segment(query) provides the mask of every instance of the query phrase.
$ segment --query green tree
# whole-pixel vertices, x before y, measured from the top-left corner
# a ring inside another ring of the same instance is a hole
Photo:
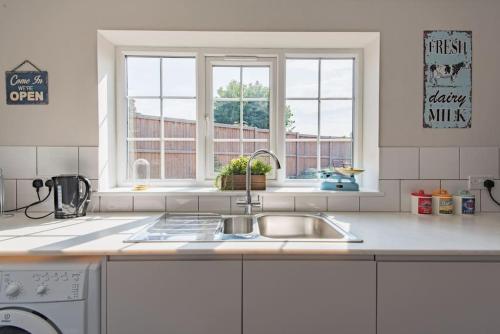
[[[258,80],[254,83],[240,85],[238,81],[234,80],[229,82],[227,86],[218,88],[217,92],[219,97],[224,98],[239,98],[242,91],[243,97],[262,98],[269,98],[269,88],[264,86]],[[248,126],[263,129],[269,129],[269,103],[266,101],[249,101],[243,103],[243,123]],[[216,123],[227,124],[240,124],[240,105],[238,101],[216,101],[214,107],[214,117]],[[285,112],[285,124],[287,131],[292,131],[295,126],[291,109],[287,104]]]

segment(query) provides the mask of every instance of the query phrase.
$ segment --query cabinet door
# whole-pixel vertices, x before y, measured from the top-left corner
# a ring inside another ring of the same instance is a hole
[[[375,333],[376,303],[376,262],[351,261],[258,261],[244,261],[243,280],[243,334],[325,334],[329,333],[340,334],[366,334]]]
[[[405,263],[399,262],[378,263],[378,334],[498,334],[500,330],[500,264],[496,263],[424,262]]]
[[[124,262],[109,262],[107,270],[107,322],[108,334],[135,334],[139,333],[156,334],[205,334],[209,333],[226,334],[241,333],[241,261],[126,261]]]

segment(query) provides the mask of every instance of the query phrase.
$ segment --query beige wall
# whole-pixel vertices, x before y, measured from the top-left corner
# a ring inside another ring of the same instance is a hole
[[[500,76],[498,35],[500,31],[500,1],[489,0],[213,0],[85,0],[0,0],[0,69],[2,76],[0,83],[0,145],[98,145],[97,62],[97,29],[198,30],[350,31],[381,31],[380,146],[410,146],[499,145],[500,103],[498,97],[500,90],[497,83]],[[424,29],[469,29],[473,31],[473,108],[472,129],[431,130],[422,128],[422,33]],[[27,58],[49,72],[50,105],[32,107],[6,106],[3,73]]]

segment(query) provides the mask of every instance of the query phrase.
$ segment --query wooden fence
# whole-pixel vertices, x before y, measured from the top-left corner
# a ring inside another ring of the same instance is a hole
[[[164,144],[165,156],[165,177],[172,179],[196,178],[196,122],[182,119],[166,118],[164,122],[164,135],[167,139]],[[146,141],[132,141],[128,143],[129,166],[130,168],[135,160],[141,158],[148,160],[151,166],[151,178],[160,178],[160,120],[156,117],[137,115],[129,120],[129,137],[136,138],[157,138],[156,140]],[[286,174],[290,177],[305,177],[312,176],[317,167],[317,155],[318,147],[316,142],[296,141],[302,139],[316,139],[316,136],[306,135],[295,132],[287,132],[286,138],[293,140],[286,143]],[[335,162],[335,165],[350,164],[352,155],[352,142],[339,140],[339,141],[320,142],[321,162],[321,168],[331,167]],[[215,142],[214,147],[214,159],[216,168],[226,165],[230,160],[239,156],[241,148],[239,142]],[[217,139],[239,139],[239,125],[216,124],[213,136]],[[269,130],[250,127],[244,127],[243,134],[245,139],[269,139]],[[244,154],[249,155],[259,148],[269,148],[269,142],[246,142],[242,144]],[[325,139],[332,139],[332,137],[321,137]],[[175,140],[168,140],[168,138],[175,138]]]

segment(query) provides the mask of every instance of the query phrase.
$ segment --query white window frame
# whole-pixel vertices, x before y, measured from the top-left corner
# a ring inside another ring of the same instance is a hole
[[[317,158],[316,169],[321,171],[321,143],[341,141],[352,141],[352,164],[359,166],[358,161],[361,161],[362,151],[362,115],[360,102],[362,98],[357,94],[361,94],[361,80],[359,72],[360,60],[361,55],[356,53],[301,53],[293,54],[286,54],[284,62],[288,60],[300,59],[307,60],[318,60],[318,95],[315,97],[287,97],[285,88],[285,105],[287,100],[296,101],[317,101],[318,115],[318,135],[316,139],[287,139],[284,136],[285,156],[286,160],[286,143],[293,142],[299,143],[312,142],[316,142],[317,146]],[[321,139],[321,101],[341,101],[346,100],[352,101],[352,140],[336,139]],[[352,98],[336,97],[321,97],[321,68],[322,60],[334,60],[353,59],[353,65],[352,92]],[[285,179],[284,184],[307,184],[322,182],[318,179],[288,179],[285,174]],[[286,85],[286,68],[285,71],[285,80],[284,84]]]
[[[269,86],[270,90],[269,103],[269,129],[270,133],[269,140],[269,149],[276,152],[276,114],[277,106],[275,105],[277,92],[276,67],[277,57],[206,57],[206,112],[205,116],[207,133],[206,134],[206,150],[205,165],[207,173],[206,178],[211,179],[215,179],[216,175],[214,171],[214,146],[215,142],[236,142],[233,140],[215,139],[214,134],[213,95],[213,67],[220,66],[236,66],[240,67],[263,66],[269,66]],[[244,139],[239,138],[241,143],[250,142],[257,142],[260,140]],[[271,179],[275,179],[275,172],[268,176]],[[241,96],[241,101],[245,101],[245,97]]]
[[[211,91],[206,87],[212,83],[207,76],[207,59],[229,59],[234,58],[237,63],[241,63],[246,58],[274,59],[273,69],[270,76],[271,93],[270,100],[270,148],[277,154],[283,168],[269,178],[268,185],[281,187],[316,186],[321,180],[307,179],[286,179],[286,150],[284,116],[286,101],[285,91],[286,77],[286,58],[354,58],[353,103],[354,107],[353,122],[353,160],[357,166],[362,166],[363,148],[362,128],[363,124],[362,100],[363,74],[363,49],[280,49],[200,48],[117,47],[115,52],[116,76],[116,133],[117,185],[127,187],[132,185],[131,181],[126,179],[127,171],[127,155],[126,140],[127,136],[126,67],[125,56],[192,57],[196,57],[196,94],[197,98],[196,153],[196,179],[174,179],[152,180],[152,186],[158,187],[167,186],[213,186],[213,180],[215,176],[208,167],[210,153],[209,146],[214,144],[210,143],[211,102]],[[257,62],[252,60],[252,65]]]

